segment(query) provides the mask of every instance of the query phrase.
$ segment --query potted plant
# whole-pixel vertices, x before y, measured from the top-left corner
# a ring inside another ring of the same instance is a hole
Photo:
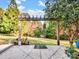
[[[78,39],[74,42],[76,42],[76,47],[79,48],[79,39]]]
[[[14,45],[18,45],[18,38],[14,40]]]
[[[73,57],[74,49],[70,47],[66,47],[68,48],[65,50],[65,54],[66,53],[69,58],[70,56],[70,59],[74,58]]]

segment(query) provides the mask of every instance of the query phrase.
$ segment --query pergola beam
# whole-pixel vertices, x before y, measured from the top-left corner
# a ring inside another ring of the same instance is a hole
[[[40,16],[41,17],[35,16],[37,17],[31,16],[33,17],[29,16],[19,16],[19,20],[22,21],[57,21],[57,19],[51,17],[45,16],[44,17]]]
[[[49,17],[45,16],[43,17],[39,16],[41,17],[37,17],[31,16],[33,17],[27,16],[19,16],[18,19],[18,26],[19,34],[18,41],[18,45],[21,45],[21,21],[57,21],[57,45],[60,45],[59,34],[59,22],[60,20]]]

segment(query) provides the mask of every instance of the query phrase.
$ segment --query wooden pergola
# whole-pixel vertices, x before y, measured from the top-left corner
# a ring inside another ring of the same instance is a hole
[[[57,45],[60,45],[59,32],[59,20],[55,19],[51,17],[43,16],[45,17],[39,16],[41,17],[35,16],[37,17],[32,16],[31,18],[31,16],[19,15],[18,18],[18,29],[19,33],[18,38],[18,45],[21,45],[21,38],[22,40],[21,35],[21,21],[56,21],[57,23]]]

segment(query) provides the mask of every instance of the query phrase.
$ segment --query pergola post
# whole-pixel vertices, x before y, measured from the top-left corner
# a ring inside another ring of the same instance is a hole
[[[59,21],[57,21],[57,45],[60,45],[59,33]]]
[[[22,21],[18,20],[18,29],[19,33],[18,38],[18,44],[20,47],[21,43],[21,22]]]

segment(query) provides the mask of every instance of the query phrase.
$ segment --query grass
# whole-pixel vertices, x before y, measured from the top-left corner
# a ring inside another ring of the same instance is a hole
[[[3,44],[5,44],[6,41],[2,39],[0,39],[0,45]]]
[[[30,45],[40,44],[51,45],[57,45],[57,40],[53,39],[41,38],[28,37],[28,39],[30,43]],[[11,43],[14,42],[17,37],[13,36],[0,35],[0,44],[5,44],[11,42]],[[69,47],[69,41],[67,40],[60,40],[60,45],[67,47]],[[26,37],[23,37],[24,40]],[[77,48],[75,49],[79,51],[79,49],[78,50]]]
[[[28,39],[31,45],[39,44],[52,45],[57,45],[57,40],[44,38],[40,38],[28,37]],[[10,36],[0,35],[0,39],[1,37],[0,42],[2,44],[1,42],[4,41],[6,43],[7,43],[11,42],[12,44],[13,40],[14,42],[17,37],[13,36]],[[60,44],[64,46],[69,46],[69,42],[67,41],[62,40],[61,39]],[[23,37],[24,40],[26,37]],[[2,39],[3,39],[3,40],[2,41]],[[3,44],[4,44],[4,43],[3,42]]]
[[[44,38],[40,38],[28,37],[28,39],[31,45],[32,44],[40,44],[53,45],[57,45],[57,40]],[[69,46],[69,42],[68,41],[60,40],[60,45],[65,46]]]

